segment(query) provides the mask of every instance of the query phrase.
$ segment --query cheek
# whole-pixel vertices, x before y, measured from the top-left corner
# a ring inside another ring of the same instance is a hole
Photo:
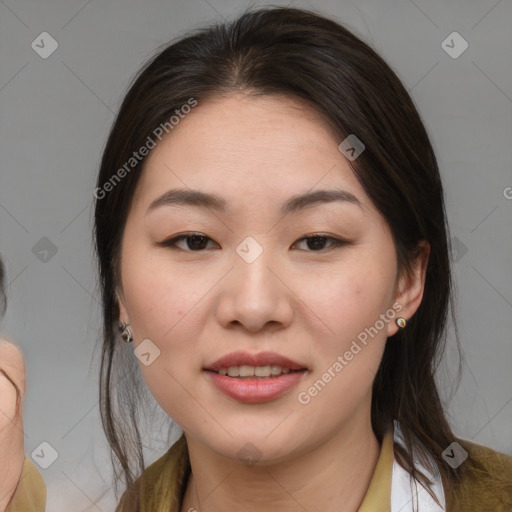
[[[200,338],[200,324],[192,320],[201,312],[200,298],[205,293],[197,279],[192,280],[179,273],[171,272],[167,265],[145,257],[138,258],[133,254],[126,261],[123,271],[123,288],[134,336],[134,350],[147,338],[159,349],[159,355],[148,366],[139,361],[139,368],[148,388],[155,399],[169,416],[182,419],[187,417],[191,410],[195,410],[191,394],[184,392],[184,387],[189,388],[189,374],[197,359],[197,342]]]
[[[168,339],[172,339],[174,332],[180,325],[181,321],[200,299],[202,292],[201,282],[196,278],[187,280],[187,275],[174,267],[162,257],[155,258],[147,251],[134,249],[130,254],[124,256],[122,271],[123,275],[123,288],[131,323],[137,339],[151,338],[163,343]]]
[[[381,250],[379,255],[374,251],[360,251],[357,258],[347,259],[338,271],[317,275],[307,282],[304,301],[310,310],[314,312],[322,322],[315,321],[325,335],[318,337],[313,331],[314,349],[317,360],[317,370],[323,371],[333,365],[339,356],[347,355],[343,364],[344,379],[335,379],[337,383],[332,386],[332,391],[339,386],[350,386],[367,378],[369,386],[372,375],[377,371],[387,337],[387,326],[391,318],[389,314],[383,321],[381,316],[389,310],[393,284],[395,276],[392,270],[394,266],[392,253]]]
[[[318,314],[328,327],[337,334],[354,334],[354,329],[363,329],[369,322],[373,324],[380,314],[388,308],[392,280],[392,276],[384,269],[380,269],[374,264],[361,262],[345,266],[342,271],[325,273],[322,277],[316,276],[308,282],[304,291],[305,304]]]
[[[315,311],[329,329],[325,336],[312,336],[315,363],[314,370],[315,375],[308,388],[302,387],[302,399],[310,397],[311,401],[309,412],[320,411],[327,424],[347,420],[368,397],[383,354],[387,337],[386,325],[389,320],[383,322],[380,315],[385,314],[388,308],[390,294],[388,273],[375,267],[370,271],[367,264],[357,264],[343,272],[324,280],[323,287],[310,292],[311,309]]]

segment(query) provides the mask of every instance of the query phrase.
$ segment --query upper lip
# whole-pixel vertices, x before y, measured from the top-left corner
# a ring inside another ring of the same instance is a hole
[[[237,352],[233,352],[223,356],[207,366],[203,369],[217,372],[222,368],[226,368],[243,365],[256,367],[259,366],[278,366],[292,370],[296,370],[307,369],[307,367],[279,354],[272,352],[263,352],[255,354],[252,354],[248,352],[239,351]]]

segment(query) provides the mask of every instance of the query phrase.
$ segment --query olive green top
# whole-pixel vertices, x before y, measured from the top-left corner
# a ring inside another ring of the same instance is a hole
[[[474,474],[464,482],[456,494],[450,486],[443,482],[446,501],[446,512],[512,512],[512,457],[464,440],[458,440],[472,458],[479,461],[482,469],[478,474]],[[115,512],[179,512],[190,472],[190,465],[186,440],[183,434],[163,456],[150,465],[136,481],[132,487],[124,493]],[[368,489],[358,512],[390,512],[393,457],[393,434],[391,430],[385,434],[381,446],[380,454]],[[6,512],[45,512],[46,488],[42,477],[32,462],[26,458],[19,484]]]
[[[21,476],[15,493],[6,509],[6,512],[45,512],[46,500],[46,489],[45,482],[35,466],[30,459],[26,457],[24,463]]]

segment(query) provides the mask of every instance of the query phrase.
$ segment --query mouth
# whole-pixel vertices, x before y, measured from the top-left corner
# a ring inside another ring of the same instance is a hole
[[[266,379],[275,378],[292,373],[309,371],[308,367],[279,354],[272,352],[263,352],[255,354],[247,352],[239,351],[228,354],[205,366],[203,370],[219,374],[219,375],[239,379]]]
[[[213,370],[205,370],[224,376],[236,379],[270,379],[275,378],[292,373],[303,372],[307,371],[307,368],[293,369],[276,365],[257,366],[242,365],[238,366],[222,367],[217,371]]]
[[[246,352],[236,352],[227,355],[204,367],[203,371],[209,382],[220,392],[231,399],[246,404],[254,404],[267,402],[277,399],[298,385],[310,370],[307,366],[275,353],[268,352],[253,354]]]

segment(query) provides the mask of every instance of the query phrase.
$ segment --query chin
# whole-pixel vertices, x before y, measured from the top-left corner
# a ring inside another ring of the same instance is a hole
[[[294,437],[291,433],[286,432],[278,434],[276,433],[268,434],[271,430],[254,429],[254,432],[246,431],[242,435],[238,434],[239,430],[232,429],[233,437],[226,435],[219,438],[203,437],[202,442],[217,454],[231,460],[241,462],[248,466],[256,465],[271,465],[282,461],[288,458],[297,449],[296,442],[289,444]]]

